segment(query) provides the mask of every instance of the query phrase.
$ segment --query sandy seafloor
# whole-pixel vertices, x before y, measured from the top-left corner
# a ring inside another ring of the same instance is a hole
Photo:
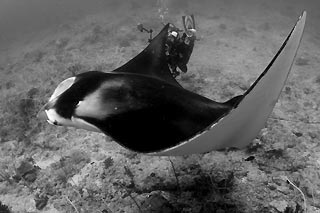
[[[111,71],[139,53],[147,44],[148,35],[137,31],[136,24],[140,22],[158,32],[161,28],[156,3],[136,1],[114,5],[100,11],[65,20],[64,23],[41,29],[7,41],[0,49],[0,201],[13,212],[153,212],[296,212],[320,212],[320,48],[320,6],[311,1],[221,1],[177,1],[170,4],[167,20],[181,27],[181,16],[185,13],[195,13],[198,30],[198,38],[189,65],[189,71],[177,79],[185,88],[217,101],[224,101],[236,95],[243,93],[264,69],[276,52],[304,9],[308,11],[306,31],[291,72],[279,100],[265,126],[257,137],[247,149],[213,152],[201,155],[178,157],[152,157],[135,153],[122,148],[105,135],[76,129],[52,126],[36,119],[37,112],[48,99],[57,85],[66,78],[79,73],[91,70]]]

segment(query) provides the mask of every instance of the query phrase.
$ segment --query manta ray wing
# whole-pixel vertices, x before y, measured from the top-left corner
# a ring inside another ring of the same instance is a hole
[[[306,12],[303,13],[277,53],[264,71],[253,84],[244,94],[239,103],[235,104],[235,108],[208,129],[188,140],[176,146],[160,152],[152,153],[150,155],[183,155],[208,152],[214,150],[220,150],[228,147],[243,148],[249,144],[257,136],[273,109],[277,101],[289,74],[303,34],[306,18]]]
[[[173,77],[169,69],[165,53],[165,47],[168,35],[169,24],[167,23],[161,31],[151,42],[144,50],[135,57],[122,66],[114,70],[113,72],[130,73],[134,73],[156,78],[167,82],[171,84],[176,86],[181,87],[181,86]]]

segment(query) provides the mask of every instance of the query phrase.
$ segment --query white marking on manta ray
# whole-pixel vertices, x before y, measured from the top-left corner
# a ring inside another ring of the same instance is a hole
[[[89,117],[97,119],[103,119],[108,116],[108,111],[109,111],[107,107],[101,100],[101,94],[100,90],[99,90],[87,96],[84,100],[79,102],[76,107],[75,110],[74,114],[77,116],[82,117]]]
[[[74,117],[72,117],[71,120],[76,126],[73,127],[76,127],[90,131],[99,132],[103,132],[100,129],[93,125],[80,118]]]
[[[114,105],[118,104],[114,102],[104,102],[103,99],[104,91],[106,91],[111,88],[115,87],[116,88],[120,88],[123,86],[125,86],[125,82],[121,81],[108,81],[108,83],[105,83],[100,86],[96,91],[86,96],[84,100],[80,101],[77,105],[75,111],[75,115],[81,117],[89,117],[94,118],[99,120],[103,120],[104,119],[114,111],[120,109]]]
[[[48,118],[47,122],[53,125],[61,125],[74,127],[96,132],[101,132],[101,130],[95,126],[83,120],[83,119],[72,116],[71,119],[71,120],[63,118],[56,113],[55,109],[48,109],[50,110],[45,110],[46,113]]]

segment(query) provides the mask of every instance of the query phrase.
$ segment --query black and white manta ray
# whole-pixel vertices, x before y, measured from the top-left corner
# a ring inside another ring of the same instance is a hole
[[[290,71],[303,34],[306,17],[306,12],[304,12],[270,63],[259,77],[243,95],[235,97],[225,103],[219,103],[184,89],[179,84],[172,76],[168,68],[164,49],[168,30],[168,25],[161,31],[143,51],[126,64],[110,73],[95,71],[83,73],[65,80],[56,88],[48,103],[40,111],[39,116],[45,119],[50,123],[55,125],[70,126],[95,131],[102,132],[111,137],[119,144],[131,150],[152,155],[183,155],[208,152],[212,150],[217,150],[229,147],[243,148],[249,144],[257,135],[265,123],[276,103]]]

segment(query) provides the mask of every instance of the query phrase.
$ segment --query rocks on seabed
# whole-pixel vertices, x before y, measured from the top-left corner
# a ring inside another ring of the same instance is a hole
[[[162,196],[161,194],[157,193],[151,193],[142,203],[141,208],[147,212],[157,213],[161,213],[163,212],[167,213],[171,213],[175,212],[174,208],[167,199]]]
[[[278,210],[280,212],[284,212],[288,206],[288,202],[284,200],[278,201],[279,200],[274,200],[268,204],[270,204],[270,206],[271,206]]]
[[[23,160],[20,164],[16,169],[16,173],[14,177],[15,180],[18,181],[21,179],[23,179],[26,181],[30,182],[34,182],[35,181],[37,177],[37,173],[39,169],[39,168],[35,166],[30,162],[27,160]]]

